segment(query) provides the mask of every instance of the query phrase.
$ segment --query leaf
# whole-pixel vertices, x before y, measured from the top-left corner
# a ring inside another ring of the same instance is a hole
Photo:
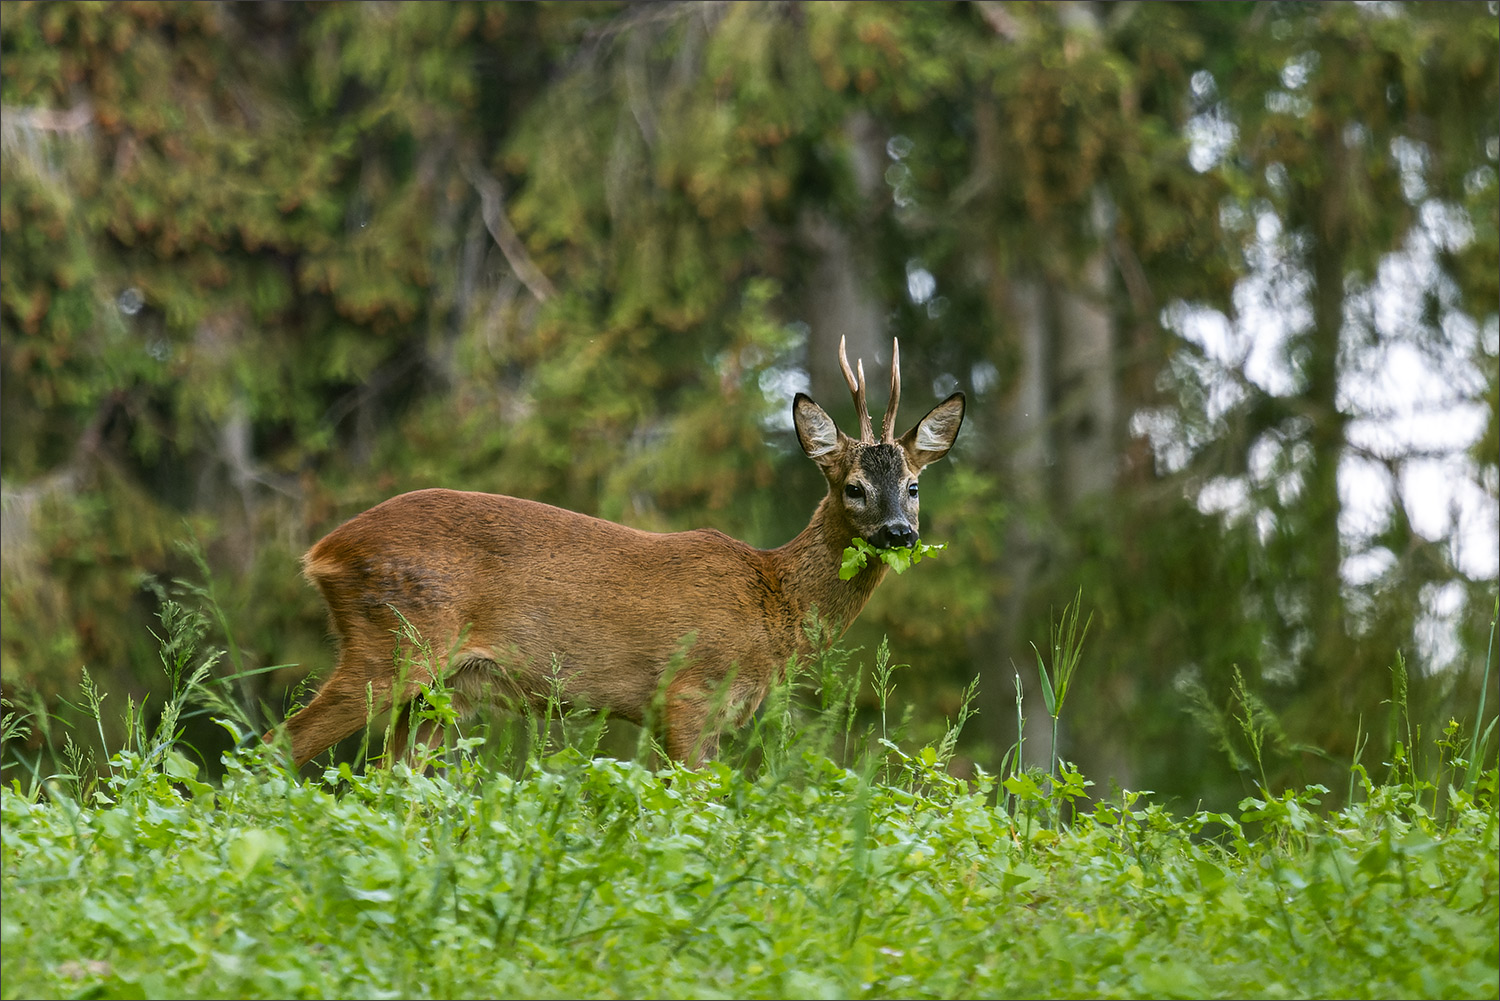
[[[1204,889],[1211,893],[1225,885],[1227,881],[1225,873],[1219,866],[1204,858],[1196,858],[1194,862],[1198,877]]]
[[[877,558],[899,574],[918,562],[946,548],[946,543],[928,544],[919,541],[915,547],[890,547],[882,549],[875,547],[862,538],[855,537],[843,552],[839,576],[841,580],[849,580],[863,570],[872,556]]]
[[[1032,646],[1036,656],[1037,665],[1041,680],[1045,706],[1049,715],[1055,718],[1057,716],[1056,697],[1047,671],[1040,653],[1033,642]]]
[[[357,900],[376,903],[387,903],[395,900],[395,895],[391,890],[383,888],[363,889],[350,887],[349,892],[352,897]]]
[[[277,832],[253,828],[242,831],[229,845],[228,858],[230,869],[238,879],[243,880],[264,861],[273,858],[286,850],[286,839]]]

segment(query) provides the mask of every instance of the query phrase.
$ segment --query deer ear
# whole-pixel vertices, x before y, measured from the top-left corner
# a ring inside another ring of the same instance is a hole
[[[902,436],[899,443],[913,465],[918,469],[945,456],[951,448],[959,432],[965,412],[965,398],[963,393],[956,392],[933,408],[921,421]]]
[[[806,394],[798,393],[793,403],[793,418],[800,445],[807,456],[822,465],[828,460],[831,454],[839,448],[841,435],[834,421]]]

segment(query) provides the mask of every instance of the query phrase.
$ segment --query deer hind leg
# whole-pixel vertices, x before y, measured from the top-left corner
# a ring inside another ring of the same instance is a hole
[[[346,683],[346,679],[336,674],[324,686],[310,703],[286,721],[285,730],[291,741],[294,765],[298,767],[357,731],[365,724],[370,716],[382,709],[388,700],[388,685],[384,690],[376,683],[368,694],[364,686]],[[265,736],[266,742],[273,742],[277,733],[273,730]]]
[[[401,759],[414,765],[420,760],[442,750],[445,742],[445,728],[442,722],[436,719],[424,719],[414,722],[418,702],[414,700],[405,704],[399,711],[386,748],[385,762],[388,766]]]
[[[449,721],[455,723],[472,717],[479,706],[507,704],[505,691],[497,680],[498,668],[485,651],[461,650],[454,652],[442,683],[447,698],[446,719],[430,713],[427,719],[417,719],[424,693],[421,686],[432,680],[430,670],[423,669],[418,672],[419,676],[406,686],[386,750],[386,765],[403,759],[414,765],[421,759],[443,749]]]
[[[372,718],[390,705],[393,683],[388,654],[358,657],[346,650],[333,674],[314,698],[283,725],[291,741],[294,765],[298,767],[357,731]],[[408,701],[417,689],[416,683],[404,683],[398,702]],[[263,738],[269,743],[277,739],[274,729]]]

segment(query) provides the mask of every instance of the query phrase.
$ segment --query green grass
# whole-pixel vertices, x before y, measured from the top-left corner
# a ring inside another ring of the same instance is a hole
[[[1382,784],[1355,767],[1355,804],[1329,815],[1318,808],[1320,788],[1255,794],[1232,815],[1175,816],[1142,793],[1080,807],[1086,782],[1071,766],[959,782],[945,770],[955,735],[915,748],[880,730],[851,740],[848,709],[857,686],[837,655],[804,673],[804,699],[784,688],[722,760],[694,772],[590,756],[599,728],[567,719],[561,744],[543,739],[545,721],[520,722],[530,741],[462,740],[431,770],[330,768],[320,781],[299,780],[262,746],[230,756],[222,783],[207,784],[173,742],[176,717],[112,755],[101,777],[27,775],[2,790],[0,988],[5,998],[86,997],[1496,997],[1500,953],[1495,761],[1470,764],[1460,735],[1446,734],[1450,781],[1444,790],[1396,768]],[[182,685],[178,702],[217,691],[170,635],[163,645]],[[881,657],[874,680],[889,693],[889,664]]]

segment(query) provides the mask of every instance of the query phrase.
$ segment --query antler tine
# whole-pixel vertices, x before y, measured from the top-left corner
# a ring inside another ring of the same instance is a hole
[[[866,385],[863,371],[862,360],[858,361],[858,376],[851,370],[846,353],[846,337],[840,337],[839,358],[842,371],[853,398],[857,415],[860,423],[861,441],[867,443],[873,443],[874,439],[871,419],[866,406]]]
[[[846,351],[846,337],[841,336],[839,348],[839,359],[842,372],[851,392],[856,394],[859,389],[848,361]]]
[[[894,431],[900,394],[899,339],[893,338],[893,351],[891,367],[891,380],[889,402],[882,421],[882,429],[881,442],[886,443],[894,443]]]

